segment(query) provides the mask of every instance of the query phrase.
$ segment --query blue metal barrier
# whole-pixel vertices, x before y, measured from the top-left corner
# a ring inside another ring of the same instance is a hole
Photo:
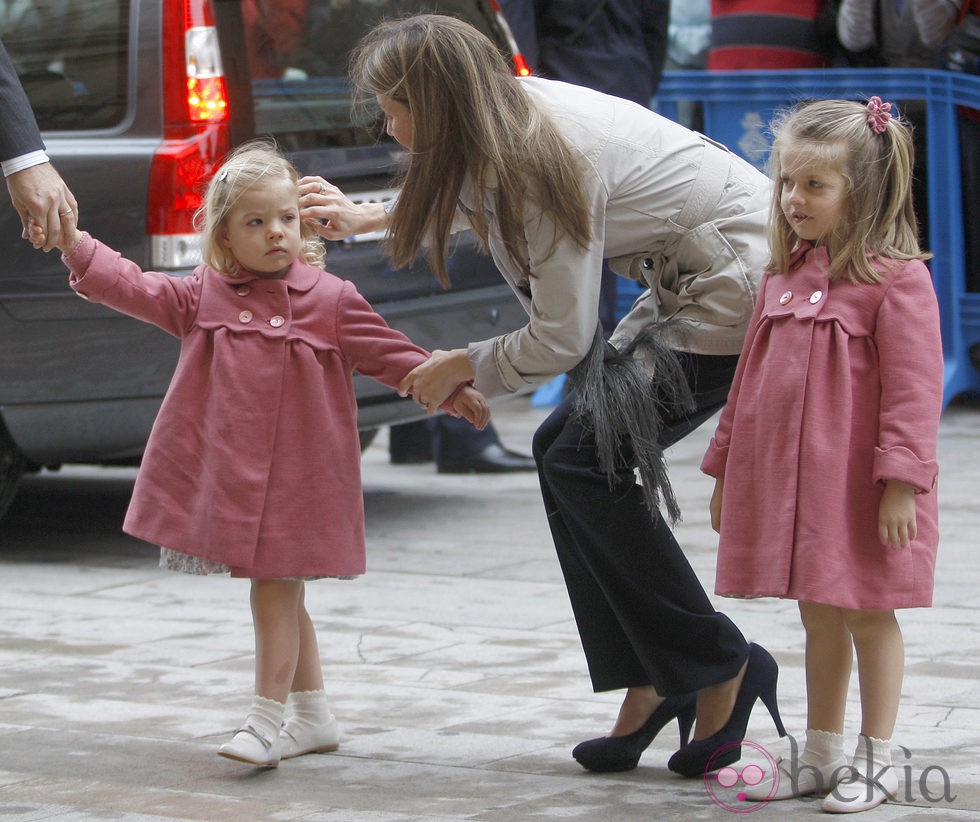
[[[679,121],[679,103],[700,102],[704,117],[703,133],[729,147],[757,166],[763,167],[769,144],[767,126],[776,110],[803,99],[826,98],[865,99],[873,95],[894,102],[922,101],[926,102],[930,249],[935,256],[930,263],[940,308],[944,351],[944,399],[947,403],[959,393],[980,391],[980,370],[971,363],[970,347],[980,348],[980,293],[967,293],[957,105],[980,110],[980,76],[936,70],[908,69],[829,69],[825,70],[708,72],[702,71],[666,72],[656,98],[657,112]],[[914,318],[910,318],[910,333],[914,333]]]

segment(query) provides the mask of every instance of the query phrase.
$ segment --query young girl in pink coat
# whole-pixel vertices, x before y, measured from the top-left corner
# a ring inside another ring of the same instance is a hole
[[[364,521],[352,370],[394,387],[429,355],[377,315],[351,284],[323,271],[323,248],[315,232],[300,220],[296,170],[268,144],[248,144],[233,154],[210,182],[201,212],[206,262],[186,278],[145,271],[76,228],[74,213],[64,213],[60,247],[71,273],[70,284],[80,295],[156,325],[182,340],[177,368],[148,441],[123,530],[162,547],[161,566],[196,573],[226,572],[249,579],[256,648],[255,697],[244,724],[218,751],[224,757],[272,768],[283,758],[336,749],[340,734],[326,699],[314,627],[304,605],[306,579],[357,576],[365,571]],[[490,409],[480,392],[464,384],[442,407],[484,428]],[[39,227],[32,236],[36,247],[41,240]],[[283,725],[287,696],[291,710]]]
[[[772,596],[797,599],[806,636],[807,735],[799,762],[781,761],[776,773],[745,794],[756,801],[830,792],[822,802],[825,812],[853,812],[875,807],[898,790],[889,744],[896,720],[904,667],[904,646],[894,609],[931,606],[938,535],[936,446],[941,409],[943,365],[937,301],[918,241],[911,196],[913,153],[910,132],[880,99],[874,98],[866,105],[851,101],[820,101],[800,105],[776,125],[772,159],[776,184],[770,223],[771,256],[728,400],[701,468],[717,480],[710,507],[712,526],[720,532],[716,593],[736,597]],[[844,713],[854,645],[857,654],[862,708],[861,730],[852,766],[844,759]]]

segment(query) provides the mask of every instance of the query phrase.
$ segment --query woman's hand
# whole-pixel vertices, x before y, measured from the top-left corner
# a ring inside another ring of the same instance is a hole
[[[896,549],[909,547],[911,541],[915,539],[917,533],[916,516],[915,487],[906,483],[895,480],[888,480],[879,507],[879,538],[884,546]]]
[[[320,177],[308,176],[299,180],[300,213],[303,220],[313,226],[322,237],[329,240],[343,240],[354,235],[386,229],[390,218],[380,203],[355,203],[343,194],[340,189]]]
[[[437,350],[432,353],[430,359],[416,367],[406,375],[399,385],[398,392],[403,397],[411,394],[414,401],[427,409],[430,414],[435,413],[439,407],[456,389],[459,384],[473,379],[475,375],[469,362],[466,349],[455,349],[449,351]]]
[[[710,523],[713,530],[720,533],[720,525],[724,483],[724,478],[720,477],[715,480],[714,489],[709,503]]]

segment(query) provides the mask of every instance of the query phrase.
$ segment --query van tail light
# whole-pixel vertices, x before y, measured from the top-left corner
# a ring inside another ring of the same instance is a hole
[[[521,52],[516,40],[497,0],[490,0],[490,6],[496,21],[503,33],[511,53],[516,75],[522,77],[529,76],[532,72]]]
[[[228,97],[214,20],[212,0],[173,0],[162,5],[163,23],[162,33],[164,138],[154,154],[151,166],[147,208],[147,231],[151,245],[151,267],[159,269],[191,267],[201,262],[201,239],[193,224],[193,216],[203,201],[204,187],[230,148]]]

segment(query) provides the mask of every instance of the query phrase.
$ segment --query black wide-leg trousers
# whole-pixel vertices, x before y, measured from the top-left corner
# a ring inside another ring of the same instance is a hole
[[[652,684],[661,696],[679,695],[728,680],[737,674],[748,655],[748,643],[733,622],[714,608],[664,518],[644,505],[641,489],[636,481],[632,449],[624,442],[613,480],[599,469],[594,434],[573,414],[575,394],[566,397],[535,433],[533,447],[546,511],[595,690],[604,691]],[[662,420],[661,446],[665,448],[690,433],[724,404],[738,357],[679,354],[696,403],[695,411]]]

